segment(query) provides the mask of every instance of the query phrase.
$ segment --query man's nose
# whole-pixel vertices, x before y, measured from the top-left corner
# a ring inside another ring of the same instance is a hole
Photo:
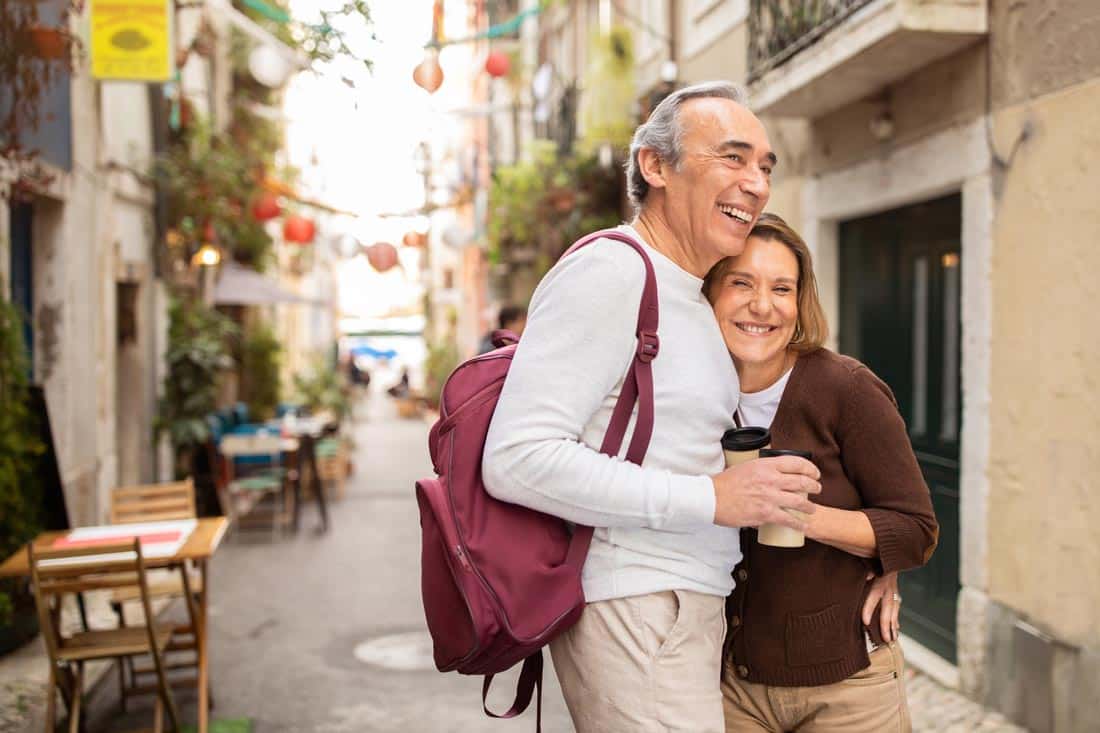
[[[764,171],[758,166],[752,166],[746,170],[746,175],[742,178],[740,186],[743,192],[750,194],[760,199],[767,199],[770,189],[770,182]]]

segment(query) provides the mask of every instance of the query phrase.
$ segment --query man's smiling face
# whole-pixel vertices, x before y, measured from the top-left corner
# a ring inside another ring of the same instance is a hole
[[[662,165],[668,220],[674,229],[687,235],[701,258],[716,261],[722,257],[740,255],[750,231],[767,203],[770,193],[770,179],[776,160],[763,125],[747,108],[731,100],[719,98],[698,98],[685,101],[679,111],[681,158],[676,166]]]

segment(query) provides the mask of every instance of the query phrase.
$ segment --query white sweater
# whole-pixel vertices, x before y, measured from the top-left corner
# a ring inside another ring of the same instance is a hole
[[[542,280],[531,301],[528,320],[489,428],[482,471],[488,491],[495,497],[596,528],[582,576],[586,600],[593,601],[678,589],[725,596],[732,588],[731,570],[741,557],[737,530],[714,525],[715,499],[711,477],[725,466],[719,439],[732,426],[740,390],[737,376],[709,304],[701,293],[702,281],[647,245],[658,285],[660,353],[653,363],[655,424],[649,449],[641,467],[623,460],[633,431],[633,418],[617,459],[598,453],[636,345],[635,329],[644,280],[643,261],[627,244],[603,239],[560,261]],[[622,229],[645,244],[633,228]]]

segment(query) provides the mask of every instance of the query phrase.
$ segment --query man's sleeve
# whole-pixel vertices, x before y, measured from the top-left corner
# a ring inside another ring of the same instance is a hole
[[[497,498],[587,525],[688,529],[712,523],[715,509],[713,485],[708,476],[687,476],[639,466],[602,454],[578,440],[585,426],[621,380],[634,357],[638,308],[644,280],[644,265],[635,252],[615,242],[599,242],[561,262],[539,286],[489,430],[484,454],[483,475],[488,491]],[[629,444],[629,430],[623,445]]]

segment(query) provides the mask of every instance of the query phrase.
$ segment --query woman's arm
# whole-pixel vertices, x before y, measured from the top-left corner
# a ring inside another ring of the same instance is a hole
[[[862,511],[845,510],[826,506],[818,505],[815,512],[808,517],[805,534],[808,538],[863,558],[874,558],[877,553],[877,542],[870,520]]]
[[[861,366],[850,372],[850,383],[841,395],[844,401],[837,436],[841,462],[847,475],[860,494],[864,506],[857,512],[843,512],[847,514],[863,514],[874,536],[873,553],[863,556],[875,559],[877,572],[884,575],[921,566],[927,562],[938,541],[938,526],[931,503],[930,493],[913,451],[905,424],[889,387],[865,367]],[[848,533],[833,529],[829,538],[849,544],[857,521],[849,518],[844,525]],[[851,543],[857,549],[868,549],[867,544]]]

